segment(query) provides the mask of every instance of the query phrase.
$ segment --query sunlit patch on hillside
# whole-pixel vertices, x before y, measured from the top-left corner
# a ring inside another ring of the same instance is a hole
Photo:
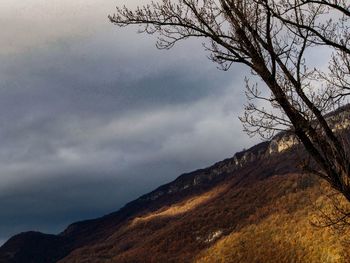
[[[185,199],[170,206],[166,206],[152,213],[148,212],[141,214],[122,225],[105,240],[76,250],[61,262],[106,262],[127,263],[134,262],[175,263],[179,262],[188,263],[214,263],[218,262],[261,263],[310,263],[348,263],[350,243],[345,243],[350,235],[343,232],[334,232],[331,228],[316,227],[311,224],[318,216],[318,208],[328,209],[327,199],[321,193],[327,194],[330,189],[314,177],[301,174],[272,175],[260,180],[256,179],[256,174],[251,173],[238,177],[230,177],[225,185],[216,186],[210,191]],[[255,171],[261,172],[261,167]]]
[[[228,185],[224,185],[202,194],[198,196],[192,197],[186,200],[176,204],[172,205],[169,207],[162,208],[152,213],[133,219],[130,225],[133,226],[137,225],[139,223],[149,221],[161,217],[171,217],[182,214],[186,213],[195,208],[216,197],[221,193],[227,189]]]

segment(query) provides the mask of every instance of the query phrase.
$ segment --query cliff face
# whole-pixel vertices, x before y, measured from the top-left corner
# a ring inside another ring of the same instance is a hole
[[[233,157],[217,163],[210,167],[182,175],[172,182],[162,186],[147,194],[129,203],[118,211],[96,219],[74,223],[58,235],[49,235],[32,232],[22,233],[13,237],[0,248],[0,262],[24,262],[28,263],[53,262],[117,262],[192,262],[201,253],[220,240],[252,224],[257,224],[273,214],[289,211],[293,213],[305,208],[306,199],[301,197],[306,193],[311,192],[315,200],[319,197],[313,191],[320,185],[314,178],[302,176],[297,168],[299,145],[294,136],[283,132],[268,142],[263,142],[246,150],[236,153]],[[295,194],[301,196],[293,202],[289,201],[281,208],[278,201]],[[348,128],[350,123],[345,117],[343,122],[335,122],[334,128],[339,130]],[[313,238],[318,239],[316,234]]]
[[[247,166],[255,162],[267,160],[272,156],[290,150],[298,143],[296,138],[292,135],[285,134],[277,136],[270,141],[260,143],[248,149],[237,153],[232,157],[219,162],[208,168],[195,171],[187,174],[183,174],[174,181],[159,188],[152,192],[141,197],[139,200],[149,200],[153,201],[158,199],[160,197],[185,191],[189,191],[198,188],[204,187],[208,184],[212,185],[221,181],[234,172]]]

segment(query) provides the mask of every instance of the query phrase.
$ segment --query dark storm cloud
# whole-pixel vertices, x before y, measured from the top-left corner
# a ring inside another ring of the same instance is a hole
[[[15,99],[18,107],[17,111],[26,110],[31,107],[38,112],[50,107],[52,111],[56,110],[61,111],[62,105],[77,111],[91,113],[102,111],[108,112],[134,110],[139,108],[166,105],[176,103],[187,103],[200,98],[209,94],[214,94],[227,85],[230,79],[214,70],[214,66],[207,63],[199,67],[198,64],[206,60],[194,51],[192,59],[175,60],[171,55],[177,53],[150,55],[146,53],[150,47],[154,53],[153,42],[148,44],[148,49],[142,50],[137,55],[131,52],[121,53],[122,48],[114,45],[112,36],[96,35],[105,41],[87,45],[84,40],[71,41],[68,47],[66,43],[54,46],[49,49],[37,50],[18,57],[1,58],[4,62],[0,73],[1,79],[1,104],[4,109]],[[187,57],[189,50],[179,48],[177,52],[184,52]],[[32,103],[22,103],[27,100]],[[112,35],[118,37],[117,33]]]
[[[153,39],[135,34],[135,30],[118,30],[107,23],[98,22],[104,26],[92,26],[86,36],[82,26],[78,34],[66,36],[62,27],[50,41],[44,44],[34,38],[27,41],[36,45],[23,50],[24,43],[1,52],[0,79],[0,241],[18,232],[32,229],[49,232],[57,232],[73,221],[102,215],[113,211],[134,198],[174,178],[181,173],[203,167],[230,155],[251,143],[242,133],[237,117],[242,108],[242,68],[237,67],[228,73],[217,71],[214,65],[206,60],[203,52],[198,50],[198,43],[190,42],[167,52],[157,51],[154,47]],[[105,11],[100,14],[108,14],[111,10]],[[94,6],[91,0],[88,5]]]

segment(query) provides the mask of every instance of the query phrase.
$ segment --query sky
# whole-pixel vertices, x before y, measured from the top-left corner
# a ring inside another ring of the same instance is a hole
[[[148,2],[147,0],[132,1],[112,0],[50,0],[0,0],[0,21],[2,28],[0,43],[0,243],[17,233],[32,230],[58,234],[69,224],[75,221],[97,217],[115,211],[126,203],[164,183],[174,180],[180,174],[208,166],[258,142],[258,138],[250,138],[243,132],[238,117],[243,113],[244,95],[244,75],[250,73],[240,65],[234,65],[229,72],[220,71],[207,57],[198,40],[183,42],[168,51],[156,50],[154,36],[137,34],[137,27],[119,28],[108,22],[107,15],[113,13],[116,5],[126,4],[131,7]]]

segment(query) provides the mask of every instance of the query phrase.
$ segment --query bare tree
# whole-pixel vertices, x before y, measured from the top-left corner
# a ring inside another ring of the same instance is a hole
[[[241,119],[247,132],[269,137],[274,135],[274,131],[287,130],[295,134],[318,166],[311,171],[329,182],[331,186],[343,194],[350,202],[350,164],[348,152],[337,131],[333,128],[328,114],[340,106],[344,105],[350,92],[350,58],[349,5],[347,0],[177,0],[163,0],[131,10],[126,7],[117,7],[116,14],[109,17],[111,22],[119,26],[140,25],[140,32],[158,35],[157,47],[161,49],[170,49],[179,41],[192,37],[204,38],[204,47],[210,54],[210,59],[219,65],[222,70],[228,70],[233,63],[242,63],[249,67],[254,75],[258,76],[269,89],[268,97],[257,84],[252,84],[247,80],[247,94],[249,101],[245,114]],[[326,72],[316,68],[307,58],[308,51],[321,48],[327,52],[332,52],[329,61],[329,68]],[[263,100],[271,105],[270,109],[258,107],[254,101]]]

